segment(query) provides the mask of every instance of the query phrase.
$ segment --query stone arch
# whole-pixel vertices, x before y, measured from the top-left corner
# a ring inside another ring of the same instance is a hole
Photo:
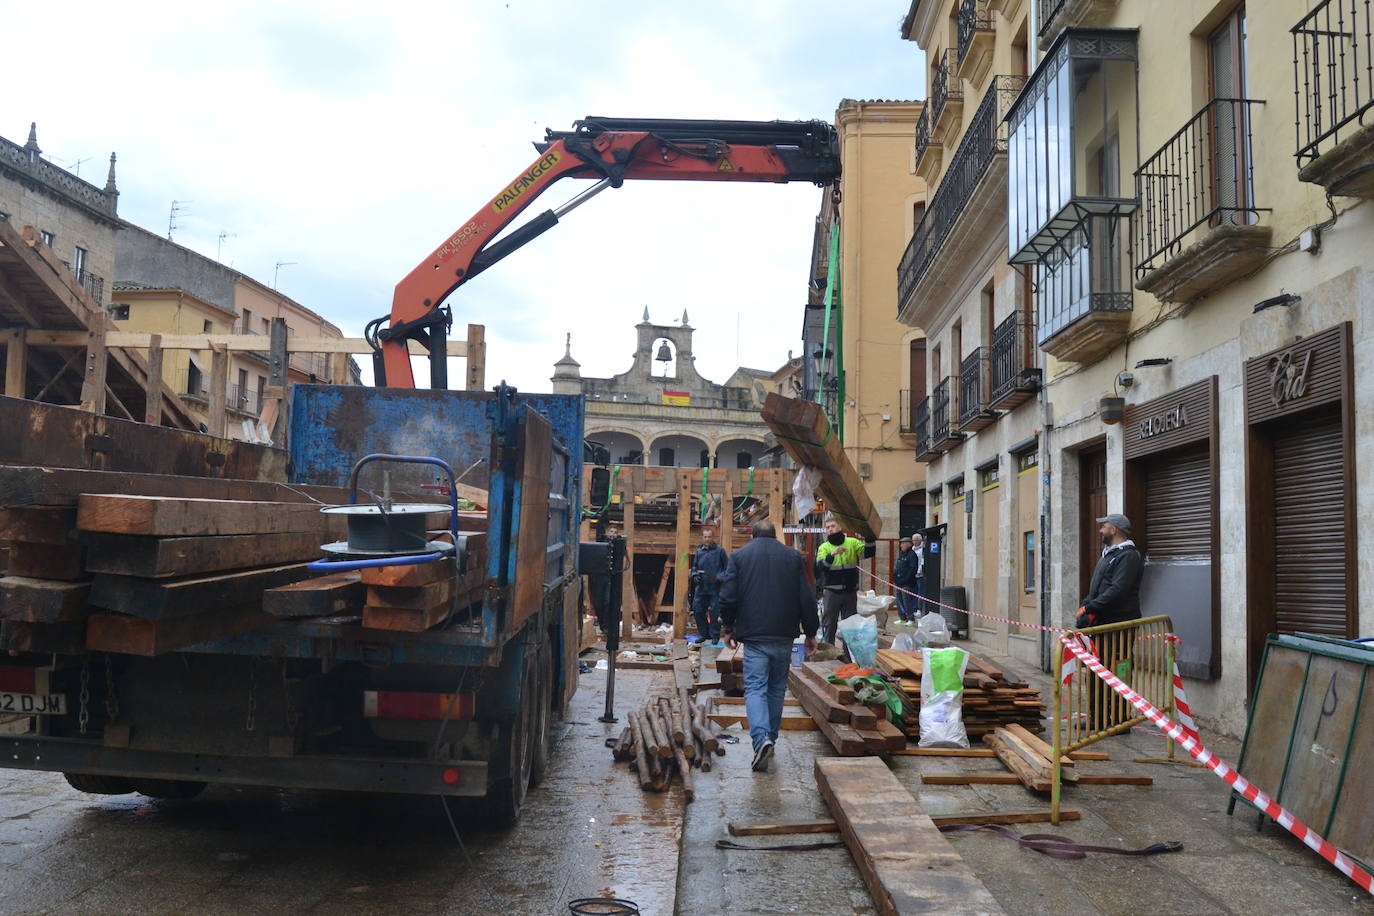
[[[666,433],[654,438],[647,454],[647,462],[653,465],[694,468],[702,466],[702,454],[705,453],[709,461],[710,453],[707,442],[698,436],[680,433]]]
[[[729,469],[754,466],[763,453],[765,442],[761,436],[749,434],[724,434],[717,438],[712,448],[713,464],[717,467]]]
[[[624,428],[602,427],[585,433],[585,439],[605,445],[610,453],[609,459],[612,464],[643,464],[646,454],[646,450],[643,438],[636,432]],[[637,453],[638,458],[631,461]]]

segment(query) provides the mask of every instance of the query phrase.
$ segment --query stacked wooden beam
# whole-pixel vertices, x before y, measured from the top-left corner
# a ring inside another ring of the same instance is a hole
[[[743,646],[741,645],[734,649],[725,648],[716,656],[715,667],[720,676],[720,688],[724,695],[734,697],[743,696]]]
[[[838,661],[806,662],[799,668],[789,670],[789,688],[841,756],[890,753],[904,748],[907,743],[906,735],[888,720],[885,706],[867,706],[856,703],[853,688],[827,680],[841,665]]]
[[[964,678],[963,721],[970,738],[980,738],[1000,727],[1016,724],[1031,732],[1043,732],[1044,703],[1038,691],[1028,686],[1025,681],[1008,676],[1001,668],[981,657],[970,655],[969,665]],[[922,659],[919,654],[900,650],[880,649],[877,654],[878,667],[899,689],[903,702],[903,714],[898,726],[911,737],[919,737]]]
[[[725,749],[711,730],[705,707],[692,702],[688,690],[682,687],[673,698],[661,696],[648,698],[641,707],[630,709],[627,714],[628,724],[612,747],[613,757],[617,762],[627,762],[637,775],[640,787],[646,791],[663,792],[670,786],[675,778],[681,781],[686,802],[694,800],[693,768],[707,773],[713,768],[712,757],[725,755]]]
[[[815,468],[820,472],[819,490],[828,512],[836,516],[846,529],[868,538],[877,538],[881,530],[881,520],[858,474],[843,449],[820,405],[814,402],[788,398],[775,393],[769,393],[761,410],[761,416],[784,448],[800,466]]]

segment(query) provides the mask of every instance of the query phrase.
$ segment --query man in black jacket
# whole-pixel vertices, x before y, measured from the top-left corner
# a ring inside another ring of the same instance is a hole
[[[1144,560],[1130,536],[1132,529],[1129,518],[1117,512],[1098,519],[1104,550],[1091,579],[1089,594],[1082,600],[1075,626],[1080,628],[1124,622],[1141,618],[1139,592]],[[1095,643],[1100,660],[1107,668],[1128,684],[1133,682],[1132,652],[1134,647],[1135,628],[1127,628],[1096,636]],[[1109,729],[1123,721],[1126,711],[1107,685],[1094,677],[1088,696],[1091,727],[1095,730]]]
[[[723,575],[718,605],[725,644],[732,649],[743,643],[745,704],[754,749],[753,770],[766,772],[779,732],[793,644],[799,632],[804,632],[807,653],[814,651],[819,623],[817,610],[806,575],[802,555],[777,541],[774,523],[764,520],[752,525],[752,541],[734,553]]]

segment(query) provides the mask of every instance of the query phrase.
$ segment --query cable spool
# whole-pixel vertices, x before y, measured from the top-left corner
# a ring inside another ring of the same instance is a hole
[[[323,545],[322,550],[331,556],[343,558],[371,558],[439,552],[447,554],[454,550],[454,545],[445,541],[429,541],[425,518],[430,514],[450,512],[450,506],[434,504],[402,504],[388,507],[381,505],[351,505],[331,507],[320,510],[325,514],[339,514],[347,516],[347,540]]]

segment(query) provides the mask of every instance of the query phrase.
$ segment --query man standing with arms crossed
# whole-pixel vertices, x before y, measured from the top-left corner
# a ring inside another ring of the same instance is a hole
[[[894,567],[894,583],[898,588],[896,599],[900,617],[903,622],[914,622],[920,614],[919,602],[917,596],[921,594],[920,587],[923,569],[923,560],[918,546],[914,546],[912,537],[902,537],[899,542],[899,554]]]
[[[779,732],[793,644],[799,632],[804,632],[807,653],[815,650],[818,619],[801,554],[777,541],[775,524],[766,520],[753,524],[751,542],[733,553],[724,575],[718,604],[725,643],[731,650],[743,643],[745,704],[754,751],[752,769],[757,772],[767,771]]]
[[[823,592],[824,601],[823,638],[826,643],[834,643],[839,621],[856,613],[860,560],[875,556],[877,543],[847,536],[834,516],[826,516],[824,524],[826,539],[818,549],[816,560],[816,579]]]

